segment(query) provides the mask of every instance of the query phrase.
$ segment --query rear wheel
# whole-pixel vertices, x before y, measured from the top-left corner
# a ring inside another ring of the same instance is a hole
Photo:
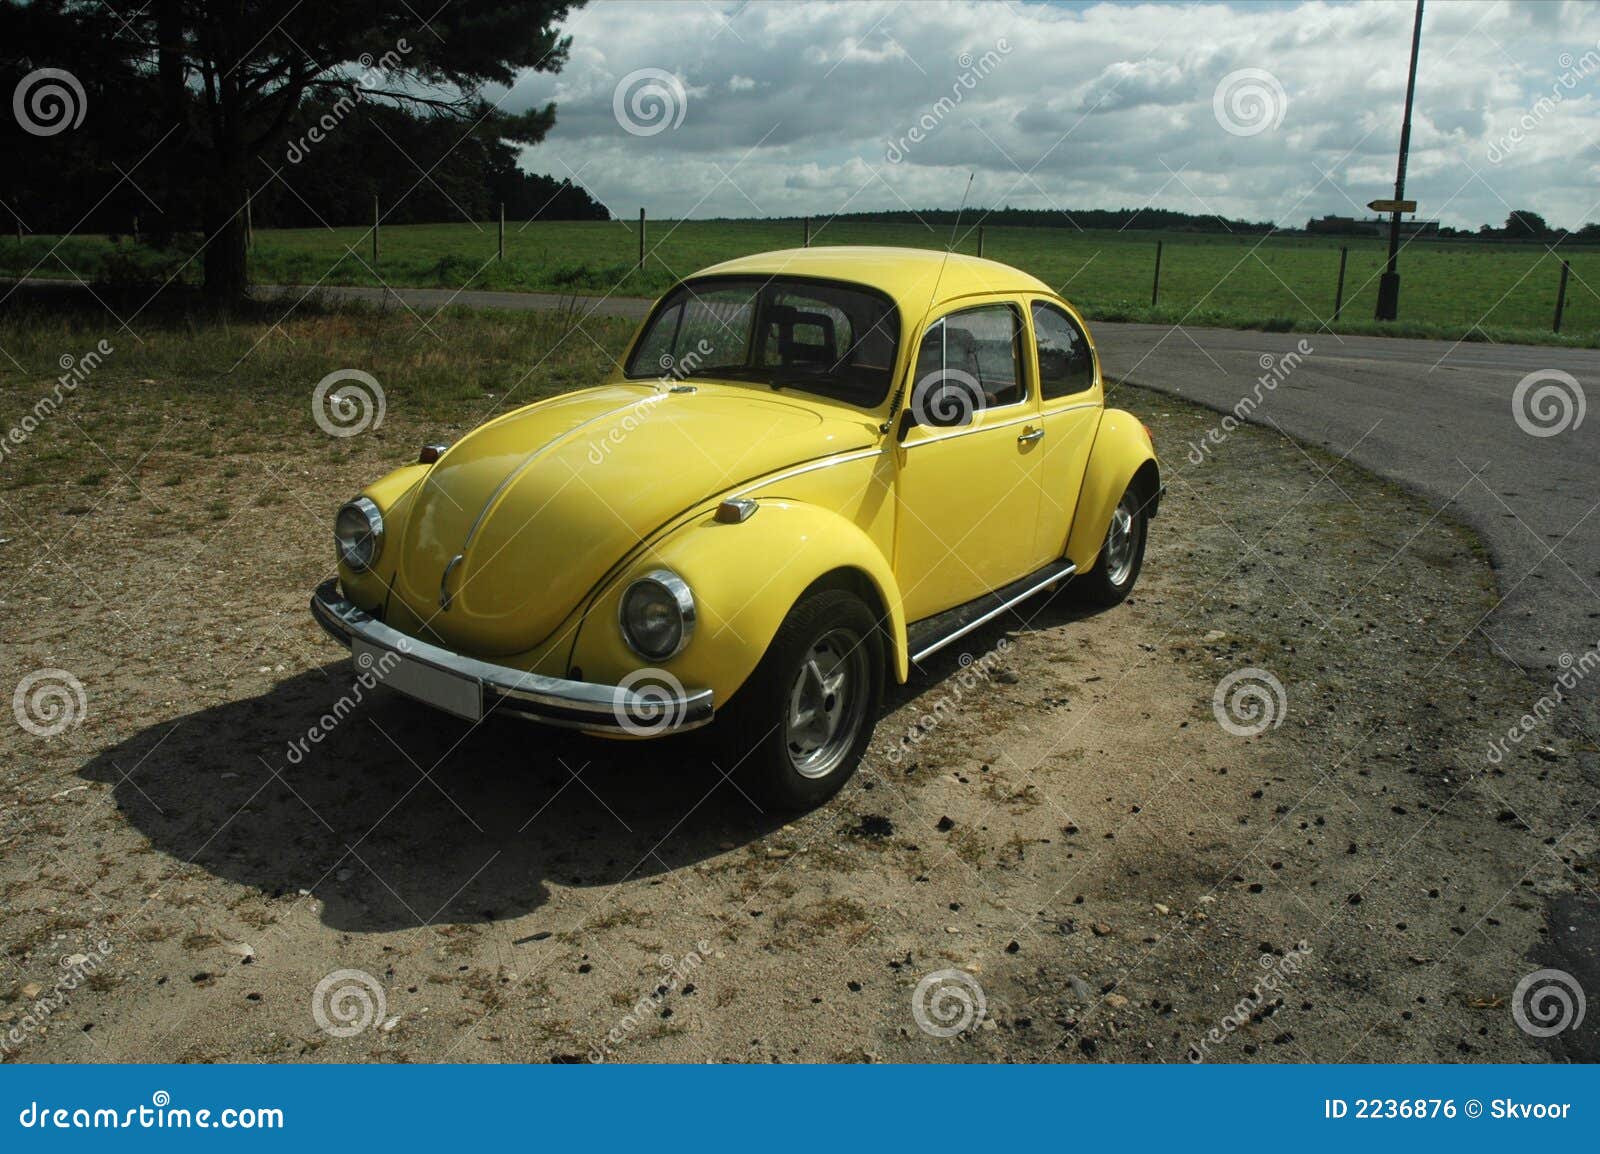
[[[1144,497],[1136,486],[1130,486],[1115,508],[1097,562],[1088,572],[1074,579],[1068,586],[1070,592],[1081,602],[1106,607],[1114,606],[1124,600],[1132,590],[1142,567],[1148,524]]]
[[[884,662],[881,635],[871,611],[857,595],[843,589],[826,589],[807,595],[790,611],[760,664],[730,704],[720,723],[732,778],[761,804],[780,809],[802,809],[817,806],[837,792],[855,771],[871,737],[882,694]]]

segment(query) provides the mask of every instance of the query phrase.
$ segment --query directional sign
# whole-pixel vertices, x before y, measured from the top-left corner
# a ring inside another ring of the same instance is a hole
[[[1416,200],[1390,200],[1374,200],[1368,203],[1367,207],[1374,212],[1383,213],[1414,213],[1417,207]]]

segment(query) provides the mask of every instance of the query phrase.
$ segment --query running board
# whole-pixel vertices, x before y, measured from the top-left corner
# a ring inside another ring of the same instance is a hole
[[[985,624],[1048,586],[1075,575],[1076,567],[1071,561],[1058,560],[1031,574],[983,596],[908,626],[908,646],[911,663],[920,662],[961,637]]]

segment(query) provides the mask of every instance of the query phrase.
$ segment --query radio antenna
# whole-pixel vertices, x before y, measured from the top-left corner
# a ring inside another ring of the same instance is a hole
[[[928,305],[925,311],[924,320],[937,301],[937,293],[948,258],[955,245],[961,217],[973,183],[975,172],[971,172],[966,186],[963,193],[952,229],[951,237],[938,271]]]
[[[975,176],[975,172],[969,172],[969,178],[961,199],[952,229],[951,238],[940,264],[927,306],[924,311],[924,323],[937,301],[938,291],[949,256],[955,245],[960,222]],[[890,418],[898,411],[905,392],[905,384],[903,380],[893,398],[889,407]],[[887,433],[891,423],[887,420],[880,425],[880,432]],[[914,361],[910,371],[915,372]]]

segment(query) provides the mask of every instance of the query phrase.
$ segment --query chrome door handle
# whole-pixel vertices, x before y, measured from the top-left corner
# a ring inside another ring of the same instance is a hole
[[[1044,430],[1041,428],[1027,431],[1021,434],[1017,438],[1018,444],[1030,444],[1041,440],[1045,434]]]

